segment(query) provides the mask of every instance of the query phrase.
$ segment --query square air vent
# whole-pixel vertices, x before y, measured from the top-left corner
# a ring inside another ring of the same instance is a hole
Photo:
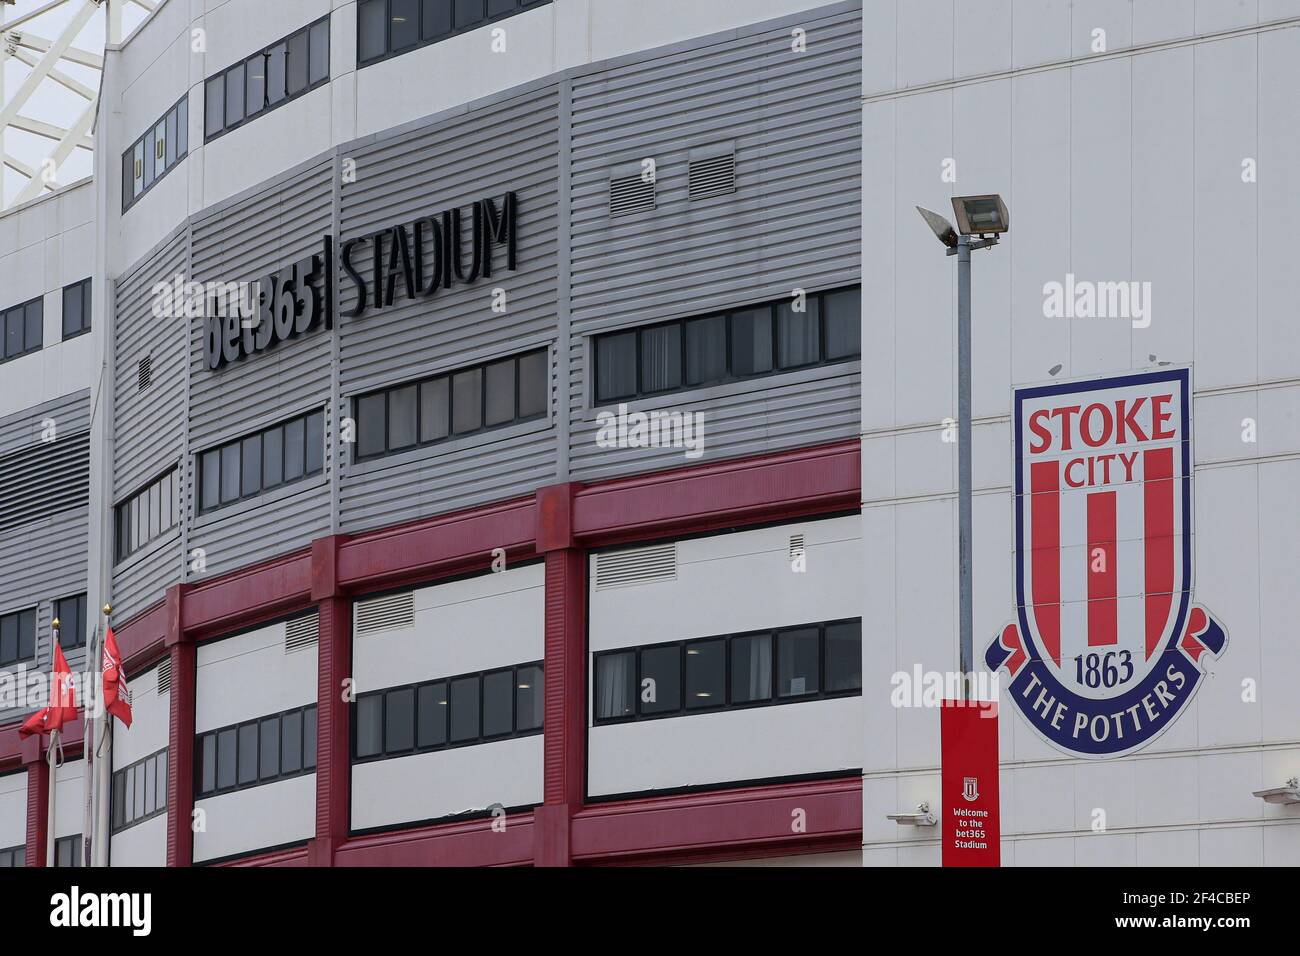
[[[142,392],[149,388],[152,380],[152,359],[151,355],[146,355],[138,361],[137,375],[138,387],[138,392]]]
[[[733,152],[710,157],[690,160],[688,173],[689,187],[689,195],[692,200],[701,199],[735,192],[735,157]]]
[[[640,585],[660,581],[675,580],[677,575],[677,555],[675,541],[662,545],[598,554],[596,558],[595,583],[596,590]]]
[[[641,211],[654,209],[656,204],[656,195],[655,182],[652,178],[648,181],[640,174],[609,180],[609,216],[614,217],[628,215]]]
[[[285,628],[284,650],[286,654],[318,644],[318,614],[314,613],[309,615],[287,622]]]
[[[414,622],[413,592],[409,591],[356,602],[354,609],[355,632],[359,635],[366,633],[413,626]]]
[[[171,658],[166,656],[159,664],[157,670],[157,693],[161,695],[170,691],[172,673]]]

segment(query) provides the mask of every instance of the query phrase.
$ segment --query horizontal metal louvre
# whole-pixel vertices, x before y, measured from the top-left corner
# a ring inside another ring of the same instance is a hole
[[[360,634],[414,625],[414,595],[412,591],[356,602],[354,613],[356,634]]]
[[[0,459],[0,530],[21,526],[61,512],[86,506],[88,502],[89,476],[89,432],[41,443]]]
[[[689,165],[689,194],[691,199],[698,199],[735,192],[735,154],[729,154],[691,161]]]
[[[805,540],[803,534],[795,534],[790,536],[789,541],[789,558],[793,561],[803,556],[805,552]]]
[[[653,180],[647,181],[639,174],[620,178],[611,178],[609,184],[609,213],[611,217],[631,214],[637,211],[655,209],[655,184]]]
[[[611,553],[598,554],[596,561],[596,590],[602,590],[677,579],[677,554],[675,542]]]
[[[142,392],[150,387],[152,380],[152,355],[146,355],[138,361],[137,384],[137,391]]]
[[[169,692],[171,684],[172,673],[170,656],[162,659],[157,669],[157,691],[159,695]]]
[[[318,614],[313,614],[290,621],[286,625],[284,647],[285,653],[289,653],[318,644]]]

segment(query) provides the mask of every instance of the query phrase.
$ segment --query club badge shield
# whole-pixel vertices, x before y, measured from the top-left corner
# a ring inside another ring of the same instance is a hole
[[[1120,756],[1145,746],[1177,719],[1197,690],[1210,660],[1223,654],[1228,634],[1207,610],[1193,603],[1191,392],[1189,367],[1016,389],[1013,400],[1017,616],[988,647],[985,660],[991,671],[1006,667],[1010,680],[1006,691],[1037,734],[1070,754],[1093,758]]]

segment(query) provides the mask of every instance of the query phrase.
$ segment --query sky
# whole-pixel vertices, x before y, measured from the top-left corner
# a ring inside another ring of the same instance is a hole
[[[47,77],[19,112],[21,116],[67,128],[75,122],[88,103],[82,97]],[[7,153],[35,168],[53,148],[56,141],[11,128],[4,133],[4,146]],[[25,30],[52,42],[57,39],[66,25],[87,0],[68,0],[63,5],[19,27],[19,33]],[[97,11],[73,42],[73,47],[99,54],[103,53],[106,13],[102,9]],[[64,184],[74,182],[92,173],[92,153],[78,147],[57,171],[57,183]],[[5,61],[3,98],[6,105],[32,70],[24,63],[12,57]],[[56,67],[92,90],[99,89],[99,71],[63,59]],[[3,204],[8,205],[27,182],[26,177],[12,169],[3,168]],[[50,0],[18,0],[13,6],[0,1],[6,23],[46,4]],[[147,16],[143,8],[127,3],[123,15],[123,32],[128,34]]]

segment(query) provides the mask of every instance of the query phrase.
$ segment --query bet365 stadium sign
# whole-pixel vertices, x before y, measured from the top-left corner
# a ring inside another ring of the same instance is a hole
[[[1193,603],[1192,468],[1190,369],[1184,368],[1016,389],[1014,396],[1014,428],[1017,615],[985,652],[989,669],[1006,668],[1011,678],[1007,694],[1039,735],[1068,753],[1086,757],[1110,757],[1132,752],[1156,738],[1186,709],[1204,676],[1206,664],[1225,650],[1227,633],[1206,609]]]

